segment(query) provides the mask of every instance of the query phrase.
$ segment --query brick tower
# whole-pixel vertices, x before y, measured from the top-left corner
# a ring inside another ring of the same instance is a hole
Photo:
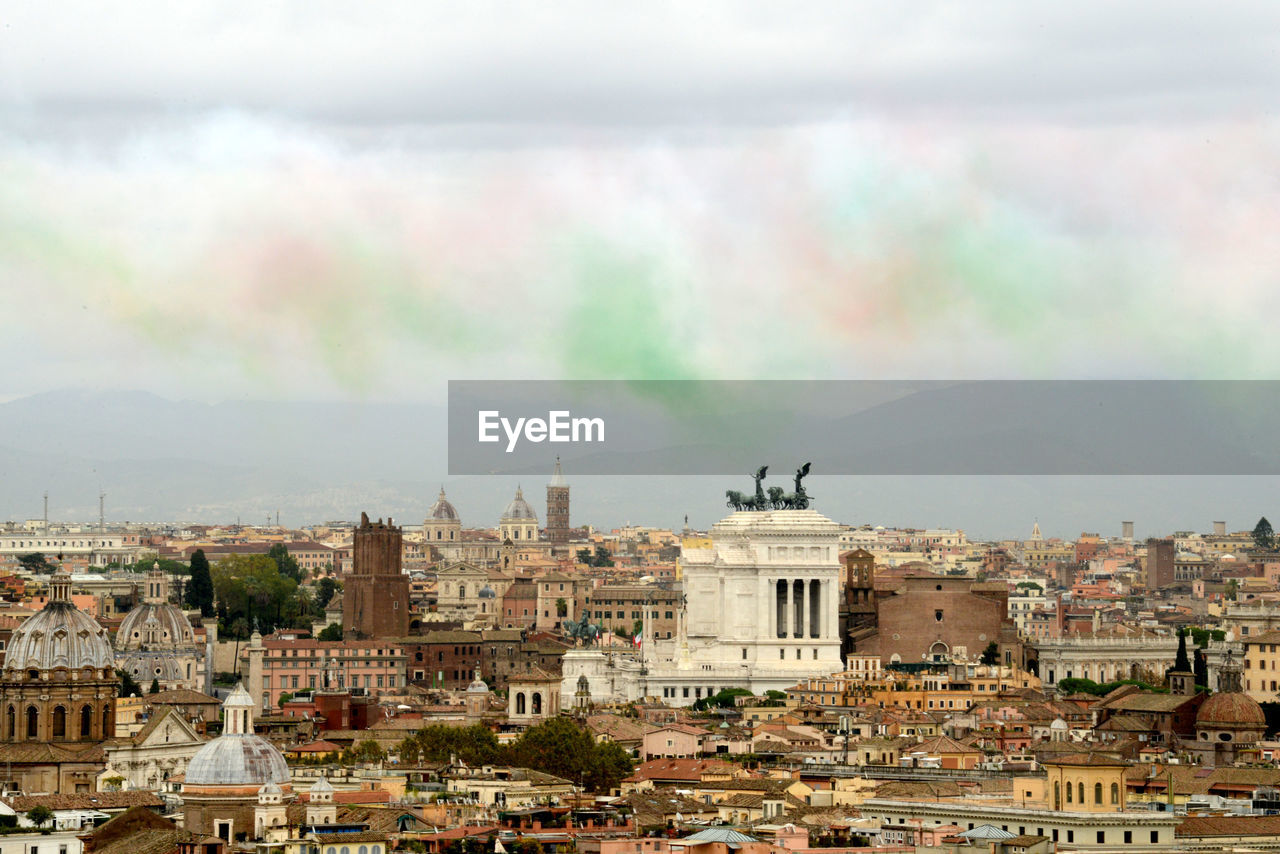
[[[564,546],[569,542],[570,522],[570,489],[563,476],[559,458],[557,456],[553,475],[546,490],[547,512],[547,538],[554,546]]]
[[[409,633],[409,579],[401,571],[402,545],[402,528],[392,525],[392,520],[371,522],[366,513],[361,513],[361,523],[354,529],[352,571],[346,582],[343,595],[343,628],[345,636],[371,638],[406,637]]]

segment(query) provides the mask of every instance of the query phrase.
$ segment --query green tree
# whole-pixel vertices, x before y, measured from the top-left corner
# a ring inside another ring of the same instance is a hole
[[[1264,515],[1258,522],[1252,532],[1252,538],[1257,549],[1268,551],[1272,551],[1275,547],[1275,538],[1272,526]]]
[[[322,629],[317,637],[318,640],[328,642],[335,642],[342,641],[344,637],[343,629],[341,623],[333,623],[327,625]]]
[[[18,556],[18,561],[22,570],[29,572],[37,573],[52,572],[53,566],[49,564],[43,553],[37,552]]]
[[[374,763],[383,761],[387,755],[375,739],[367,739],[353,745],[343,753],[343,764],[351,764]]]
[[[158,679],[154,677],[149,689],[149,694],[157,694],[161,692],[161,686]]]
[[[267,554],[276,564],[280,573],[296,582],[301,581],[302,577],[302,571],[295,558],[290,555],[287,548],[284,544],[277,543],[270,548]]]
[[[214,588],[211,574],[210,565],[202,549],[197,549],[191,554],[190,567],[190,579],[185,592],[186,604],[192,608],[199,608],[202,616],[207,617],[214,615]]]
[[[611,567],[615,565],[614,561],[608,549],[603,546],[596,546],[592,562],[592,565],[596,567]]]
[[[279,626],[292,626],[300,614],[300,601],[297,595],[297,581],[282,574],[275,561],[267,555],[230,555],[211,569],[215,592],[219,605],[225,609],[224,621],[229,626],[229,634],[242,638],[248,636],[248,627],[257,619],[261,631],[266,634]]]
[[[566,616],[568,612],[568,608],[566,600],[563,598],[557,598],[555,604],[557,616],[562,617]]]
[[[318,615],[322,614],[324,609],[330,602],[335,594],[341,591],[342,587],[341,583],[330,577],[327,576],[320,579],[316,585],[316,592],[314,599]]]
[[[103,779],[103,784],[107,787],[107,791],[120,791],[125,781],[124,776],[114,775]]]
[[[995,641],[991,641],[986,647],[981,655],[980,662],[985,665],[997,665],[999,662],[999,650],[998,645]]]
[[[1192,672],[1192,667],[1187,650],[1186,632],[1181,627],[1177,633],[1179,643],[1174,664],[1172,670],[1180,672]]]
[[[579,781],[590,791],[606,791],[617,786],[619,781],[631,771],[631,759],[613,743],[597,744],[590,732],[568,717],[555,717],[547,720],[529,729],[512,745],[509,756],[511,764],[544,772],[575,782]]]
[[[118,697],[142,696],[143,692],[142,688],[138,682],[134,680],[130,673],[121,669],[116,669],[116,673],[119,677],[121,681],[118,690]]]
[[[26,812],[26,816],[32,823],[35,827],[39,828],[51,820],[54,815],[53,810],[42,804],[38,804]]]
[[[480,725],[457,727],[436,724],[424,727],[402,741],[398,750],[402,760],[413,762],[445,762],[454,757],[472,766],[494,763],[499,758],[502,752],[496,737],[487,727]]]
[[[282,708],[285,704],[293,699],[294,695],[289,692],[285,692],[280,695],[278,701],[278,706]]]
[[[584,787],[590,791],[605,793],[619,787],[622,780],[632,773],[633,763],[627,751],[615,742],[607,741],[596,744],[592,752],[590,762],[583,780]]]
[[[733,708],[736,704],[735,698],[741,696],[752,696],[752,692],[744,688],[726,688],[714,695],[696,701],[692,707],[695,711],[702,711],[714,708]]]

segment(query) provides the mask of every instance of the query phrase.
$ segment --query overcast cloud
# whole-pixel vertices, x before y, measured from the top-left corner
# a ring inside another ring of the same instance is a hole
[[[978,116],[1007,120],[1034,116],[1069,121],[1183,121],[1273,113],[1280,74],[1280,7],[1271,2],[1069,3],[983,2],[857,3],[494,3],[76,3],[9,2],[0,13],[0,101],[9,111],[106,115],[232,108],[264,111],[302,119],[359,124],[559,123],[587,126],[786,123],[867,111]]]

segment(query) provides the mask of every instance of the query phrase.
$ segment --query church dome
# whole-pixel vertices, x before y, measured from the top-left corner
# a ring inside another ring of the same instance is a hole
[[[184,787],[216,786],[239,787],[260,787],[270,784],[287,785],[291,779],[287,764],[279,750],[267,741],[253,733],[253,700],[241,684],[223,701],[224,734],[203,745],[190,761],[185,776]]]
[[[442,487],[436,501],[429,510],[428,519],[432,521],[442,522],[447,521],[459,521],[460,518],[454,506],[446,499],[444,490]]]
[[[482,599],[496,599],[496,593],[491,586],[485,585],[478,593],[478,597]]]
[[[1196,718],[1197,729],[1216,730],[1266,730],[1266,717],[1260,705],[1245,693],[1218,693],[1212,695],[1201,705]]]
[[[522,490],[518,487],[514,498],[506,507],[500,519],[505,522],[510,521],[536,520],[536,515],[532,508],[523,497]]]
[[[130,610],[123,620],[116,634],[116,647],[121,650],[136,650],[145,647],[157,649],[191,648],[195,646],[195,634],[189,619],[177,606],[167,603],[143,603]],[[154,644],[147,644],[150,625],[154,621]]]
[[[223,735],[205,744],[190,760],[184,782],[188,786],[261,786],[269,783],[282,784],[290,782],[290,774],[284,758],[276,748],[264,739],[254,734],[238,733]]]
[[[7,672],[31,669],[48,670],[59,668],[74,670],[89,668],[100,670],[114,667],[114,655],[105,629],[70,602],[70,577],[63,574],[54,577],[50,600],[41,611],[28,618],[13,632],[7,648],[4,666]]]

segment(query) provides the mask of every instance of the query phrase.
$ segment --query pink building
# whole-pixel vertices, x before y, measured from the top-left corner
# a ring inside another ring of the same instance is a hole
[[[406,685],[407,655],[401,645],[379,640],[349,640],[328,642],[288,635],[278,636],[274,635],[263,639],[263,691],[269,693],[271,706],[276,708],[282,695],[324,688],[328,677],[328,687],[362,690],[373,696],[390,691],[400,691]],[[249,649],[241,650],[242,673],[248,673]]]

